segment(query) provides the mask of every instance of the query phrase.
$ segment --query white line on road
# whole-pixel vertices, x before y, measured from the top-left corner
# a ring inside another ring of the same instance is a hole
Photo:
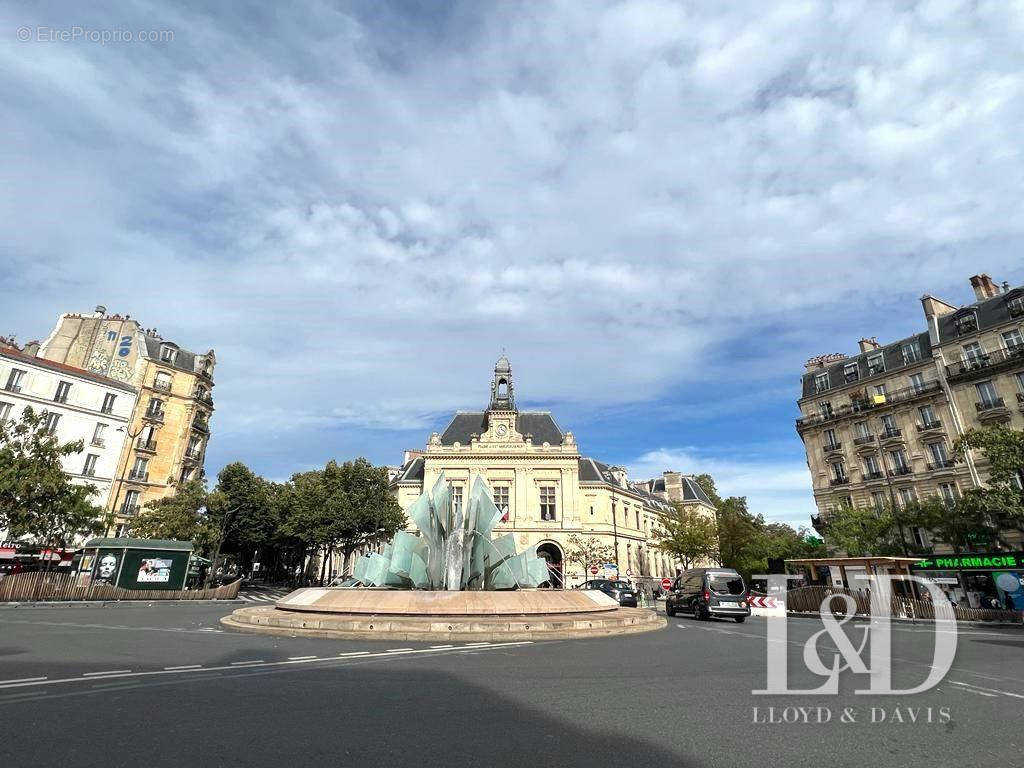
[[[37,677],[17,679],[0,681],[0,685],[11,683],[20,683],[33,682],[47,680],[47,677],[43,676],[44,677]]]
[[[198,664],[194,664],[192,665],[187,665],[167,666],[163,669],[169,671],[181,670],[194,669],[198,669],[202,666]]]
[[[241,666],[245,665],[262,664],[266,662],[263,660],[247,660],[245,661],[240,661],[230,662],[231,666]]]
[[[288,659],[294,661],[301,660],[314,659],[318,657],[314,655],[308,655],[306,656],[302,656],[288,657]]]
[[[951,680],[949,682],[954,685],[961,686],[962,688],[976,692],[981,691],[989,692],[990,695],[994,695],[998,694],[1020,699],[1024,699],[1024,695],[997,689],[993,689]]]
[[[450,644],[446,645],[436,645],[430,646],[430,648],[435,649],[444,649],[451,648],[454,646]]]
[[[475,642],[473,643],[468,643],[463,647],[474,647],[487,646],[491,644],[490,642]]]
[[[122,670],[113,670],[105,671],[89,672],[83,673],[82,677],[123,674],[130,673],[133,671],[130,669],[126,669]]]
[[[414,650],[411,648],[398,648],[396,649],[388,649],[387,653],[409,652]]]
[[[187,669],[167,670],[154,670],[137,672],[125,671],[114,671],[103,673],[87,673],[94,676],[85,678],[89,680],[102,679],[96,676],[105,674],[111,677],[128,676],[136,678],[163,675],[216,672],[226,670],[235,670],[244,669],[253,664],[239,666],[235,664],[203,668],[199,667]],[[389,657],[395,655],[386,651],[374,653],[367,651],[356,651],[334,657],[300,660],[289,660],[261,663],[262,668],[303,664],[323,663],[344,658],[353,661],[369,658]],[[0,681],[0,690],[78,682],[82,681],[83,677],[71,677],[73,678],[50,679],[46,678],[37,681],[23,682]],[[504,643],[491,643],[488,647],[475,649],[482,651],[529,645],[534,641],[511,641]],[[438,649],[424,648],[405,652],[405,655],[432,653],[438,653]],[[451,653],[464,652],[465,648],[450,648]]]

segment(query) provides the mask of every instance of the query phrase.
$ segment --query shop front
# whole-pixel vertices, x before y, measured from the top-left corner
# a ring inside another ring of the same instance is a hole
[[[934,582],[956,601],[972,608],[1001,608],[1019,611],[1024,610],[1024,552],[992,552],[939,555],[922,558],[910,566],[911,573]]]

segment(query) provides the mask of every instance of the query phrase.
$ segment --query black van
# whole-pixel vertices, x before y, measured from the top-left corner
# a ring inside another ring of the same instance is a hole
[[[674,616],[678,613],[690,613],[703,620],[708,620],[713,617],[732,617],[741,624],[751,612],[749,607],[747,589],[742,577],[736,570],[724,568],[700,568],[689,570],[677,577],[666,600],[665,610],[668,616]]]

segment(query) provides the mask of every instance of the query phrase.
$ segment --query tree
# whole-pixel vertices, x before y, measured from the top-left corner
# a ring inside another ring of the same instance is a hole
[[[94,485],[73,485],[64,472],[63,458],[82,452],[84,444],[81,440],[62,444],[47,426],[47,410],[37,413],[30,407],[26,407],[18,421],[0,421],[0,528],[7,527],[14,538],[26,536],[34,538],[38,543],[50,546],[64,546],[80,536],[95,532],[101,527],[98,522],[102,511],[88,500],[97,491]]]
[[[971,429],[954,444],[954,456],[963,460],[969,450],[979,450],[988,463],[988,475],[985,488],[968,491],[956,504],[971,514],[977,514],[984,518],[987,527],[997,529],[1003,524],[1024,531],[1024,432],[997,425],[981,429]]]
[[[217,531],[207,512],[210,505],[217,506],[217,499],[212,499],[206,489],[204,481],[197,479],[182,485],[174,495],[148,502],[131,524],[130,529],[133,537],[192,541],[198,551],[208,553],[217,536]]]
[[[895,521],[889,508],[858,507],[843,504],[839,506],[827,518],[826,538],[831,546],[845,551],[850,557],[896,555],[903,554],[898,539]]]
[[[998,539],[998,534],[991,522],[984,493],[977,490],[970,490],[954,502],[933,496],[906,504],[901,514],[911,525],[920,527],[930,532],[934,538],[946,543],[958,554],[975,546],[991,547]]]
[[[688,569],[698,561],[717,559],[719,547],[718,532],[714,517],[692,506],[675,503],[672,512],[658,512],[659,525],[654,532],[655,546],[660,550],[670,554],[674,559],[680,561],[684,569]]]
[[[565,551],[565,559],[567,563],[579,565],[582,569],[586,580],[589,566],[615,561],[614,548],[610,545],[601,543],[599,538],[591,536],[584,537],[574,533],[567,536],[567,545]]]
[[[234,462],[227,465],[218,473],[215,491],[220,495],[213,506],[213,510],[220,515],[220,519],[212,520],[222,532],[222,548],[238,554],[240,560],[251,564],[252,553],[272,542],[276,536],[280,523],[279,507],[272,501],[277,489],[274,484],[262,478],[240,462]]]

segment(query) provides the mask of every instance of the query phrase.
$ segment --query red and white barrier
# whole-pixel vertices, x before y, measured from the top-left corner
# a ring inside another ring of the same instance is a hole
[[[751,609],[751,615],[756,616],[786,616],[786,610],[785,603],[776,597],[768,596],[749,595],[748,602]]]

